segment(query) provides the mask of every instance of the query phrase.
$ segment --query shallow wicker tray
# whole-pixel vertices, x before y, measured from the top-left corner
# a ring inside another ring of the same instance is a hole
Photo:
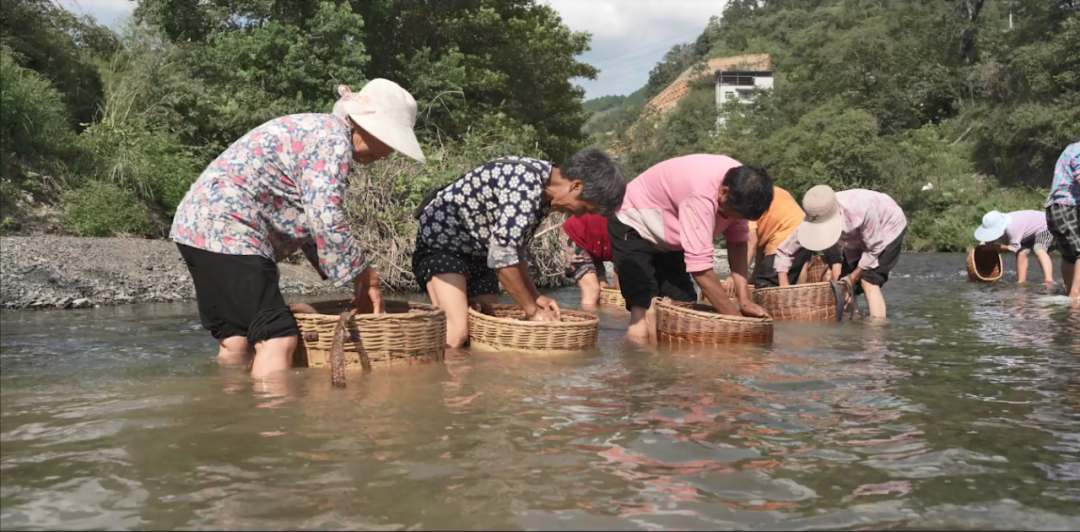
[[[374,315],[354,315],[349,322],[349,340],[343,344],[347,369],[361,369],[359,338],[373,367],[388,367],[407,366],[443,360],[446,337],[446,316],[443,310],[434,306],[416,302],[386,301],[386,314]],[[349,300],[337,300],[310,304],[322,314],[293,313],[300,330],[300,340],[293,364],[297,367],[329,367],[330,351],[339,313],[349,309]]]
[[[612,288],[601,288],[599,302],[600,305],[614,307],[625,308],[626,304],[625,300],[622,295],[620,289]]]
[[[1003,260],[999,250],[977,247],[969,252],[966,263],[968,274],[968,280],[974,282],[990,282],[999,280],[1003,274]]]
[[[471,346],[475,349],[484,350],[516,350],[546,353],[562,353],[592,349],[596,346],[599,330],[599,321],[597,317],[588,313],[570,310],[561,310],[562,323],[525,321],[525,311],[516,305],[497,304],[492,306],[496,316],[483,314],[470,307],[469,312],[469,329]]]
[[[757,290],[754,296],[754,302],[761,306],[776,320],[813,320],[836,319],[838,310],[836,296],[831,283],[827,282],[818,282],[782,287],[771,287]],[[841,283],[843,290],[848,291],[847,284]]]
[[[756,318],[723,315],[718,313],[709,305],[678,302],[665,298],[655,298],[651,301],[655,311],[658,342],[668,344],[700,344],[771,343],[773,339],[773,320],[766,318]]]

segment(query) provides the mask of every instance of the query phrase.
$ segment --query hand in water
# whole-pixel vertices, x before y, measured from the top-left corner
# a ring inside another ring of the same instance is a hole
[[[720,282],[725,291],[725,292],[729,298],[738,297],[735,288],[734,279],[730,277]]]
[[[547,311],[552,314],[555,318],[553,321],[561,321],[561,311],[557,303],[553,300],[545,296],[541,296],[535,301],[538,307]]]
[[[744,304],[740,303],[742,315],[749,317],[762,318],[766,318],[771,317],[764,308],[757,304],[752,302],[748,302]]]
[[[542,308],[538,308],[536,313],[528,317],[528,321],[547,322],[558,322],[562,320],[549,310]]]

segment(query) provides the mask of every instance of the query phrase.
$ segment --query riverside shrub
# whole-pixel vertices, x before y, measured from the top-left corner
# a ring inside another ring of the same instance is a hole
[[[77,236],[100,237],[121,235],[142,236],[151,236],[154,228],[148,219],[147,213],[132,191],[123,189],[111,183],[90,181],[79,188],[64,193],[65,214],[67,229]]]

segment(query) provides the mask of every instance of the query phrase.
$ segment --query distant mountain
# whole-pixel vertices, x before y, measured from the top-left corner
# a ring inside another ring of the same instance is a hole
[[[645,101],[645,87],[643,87],[627,96],[617,95],[609,95],[588,100],[583,103],[584,108],[591,114],[596,113],[602,113],[611,109],[639,104]]]

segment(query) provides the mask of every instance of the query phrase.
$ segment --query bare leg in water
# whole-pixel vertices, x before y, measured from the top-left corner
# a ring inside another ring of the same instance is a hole
[[[219,341],[219,347],[218,360],[221,365],[239,365],[244,364],[247,360],[248,355],[253,351],[246,338],[242,336],[232,336]]]

